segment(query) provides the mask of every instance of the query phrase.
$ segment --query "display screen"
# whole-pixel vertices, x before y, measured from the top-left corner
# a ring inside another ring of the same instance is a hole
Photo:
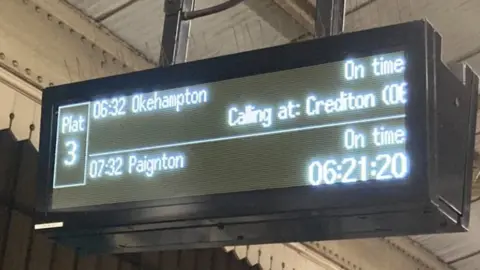
[[[128,94],[122,95],[121,91],[86,102],[59,106],[57,116],[56,144],[51,207],[57,209],[197,196],[294,187],[326,188],[330,185],[359,185],[363,182],[405,181],[410,171],[409,155],[406,151],[407,131],[405,125],[405,106],[407,102],[408,83],[405,79],[405,71],[408,65],[403,52],[395,52],[287,70],[172,89],[163,89],[160,84],[147,89],[128,89]]]

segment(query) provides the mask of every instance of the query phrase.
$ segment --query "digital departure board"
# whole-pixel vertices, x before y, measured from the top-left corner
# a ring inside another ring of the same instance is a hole
[[[340,61],[232,79],[216,81],[171,89],[155,88],[139,88],[128,94],[115,94],[96,97],[89,101],[58,106],[51,204],[52,209],[56,209],[240,192],[306,186],[317,189],[330,185],[357,185],[363,182],[405,181],[410,172],[410,159],[406,147],[408,136],[405,121],[409,87],[404,75],[408,65],[403,51],[394,51],[358,58],[347,58]]]
[[[440,36],[427,21],[416,21],[340,35],[107,77],[49,87],[43,91],[35,228],[53,240],[81,251],[104,253],[126,253],[172,249],[184,249],[409,235],[465,231],[468,225],[477,113],[478,77],[466,66],[447,67],[442,61],[442,44]]]

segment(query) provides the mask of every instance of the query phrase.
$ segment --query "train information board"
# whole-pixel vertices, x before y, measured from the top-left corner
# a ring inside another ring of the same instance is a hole
[[[410,171],[410,159],[405,147],[408,137],[405,121],[409,87],[404,75],[408,65],[403,51],[395,51],[357,58],[348,58],[340,61],[238,78],[191,85],[172,89],[140,88],[128,94],[117,94],[99,97],[86,101],[58,106],[51,204],[52,209],[59,209],[121,203],[305,186],[320,189],[327,185],[353,185],[363,182],[405,181]]]
[[[478,78],[467,66],[447,67],[442,61],[442,44],[440,36],[426,20],[406,23],[163,67],[51,87],[43,91],[35,228],[59,243],[89,252],[108,253],[128,253],[154,250],[207,248],[227,246],[393,236],[465,231],[468,225],[477,113]]]

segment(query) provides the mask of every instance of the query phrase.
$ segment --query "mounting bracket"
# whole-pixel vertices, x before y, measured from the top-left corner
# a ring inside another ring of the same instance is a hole
[[[345,5],[345,0],[317,0],[316,3],[315,33],[315,37],[318,38],[340,34],[344,31]]]
[[[159,66],[166,66],[184,62],[186,60],[188,49],[188,42],[191,25],[191,20],[183,20],[183,14],[193,10],[195,2],[195,0],[165,0],[164,9],[165,16],[164,23],[159,61]]]

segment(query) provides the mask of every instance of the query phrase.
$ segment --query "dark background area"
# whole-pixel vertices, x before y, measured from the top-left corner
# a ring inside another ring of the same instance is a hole
[[[81,254],[70,248],[49,240],[38,231],[34,231],[34,214],[37,177],[38,153],[29,141],[17,142],[10,130],[0,130],[0,269],[5,270],[159,270],[195,270],[200,269],[223,270],[260,270],[259,265],[251,266],[244,260],[238,260],[235,255],[220,248],[214,249],[190,250],[177,250],[116,255],[104,254],[89,255]]]

